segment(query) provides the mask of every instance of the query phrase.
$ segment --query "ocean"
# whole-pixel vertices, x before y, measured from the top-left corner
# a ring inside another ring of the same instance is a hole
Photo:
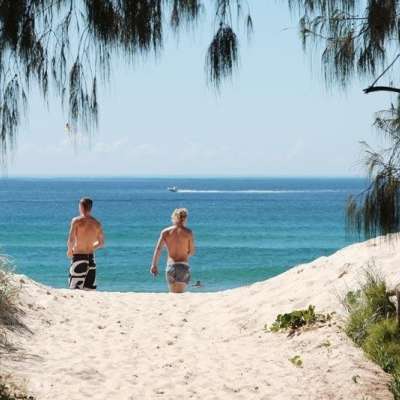
[[[155,243],[162,228],[169,225],[171,212],[177,207],[189,208],[188,226],[195,232],[197,251],[191,262],[193,282],[200,280],[204,286],[200,289],[190,287],[190,291],[215,291],[237,287],[264,280],[283,272],[298,264],[331,254],[358,238],[348,238],[345,231],[344,207],[348,194],[358,194],[365,186],[365,180],[353,178],[236,178],[189,179],[177,178],[49,178],[44,179],[6,178],[0,180],[0,253],[9,255],[17,271],[47,285],[60,288],[66,287],[69,264],[66,254],[66,243],[70,220],[77,214],[78,200],[85,195],[94,199],[93,215],[102,221],[106,237],[106,247],[96,252],[98,290],[111,291],[162,292],[167,291],[163,273],[156,280],[148,273]],[[177,186],[179,190],[175,193],[166,190],[170,186]],[[164,254],[160,266],[163,271],[166,258]]]

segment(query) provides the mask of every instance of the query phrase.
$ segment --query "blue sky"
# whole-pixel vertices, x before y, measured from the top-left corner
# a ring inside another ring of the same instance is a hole
[[[296,18],[291,18],[285,2],[254,0],[251,4],[254,26],[254,34],[250,42],[242,35],[240,69],[232,81],[227,83],[218,94],[205,83],[204,58],[212,33],[206,16],[196,32],[183,32],[178,41],[170,33],[160,57],[140,60],[133,66],[117,64],[110,84],[99,91],[100,121],[99,129],[89,138],[80,134],[78,148],[71,143],[64,128],[67,118],[60,110],[56,99],[51,99],[49,108],[45,106],[38,95],[32,94],[28,121],[23,124],[8,172],[10,176],[26,175],[33,176],[138,176],[158,175],[213,176],[351,176],[363,174],[359,141],[364,139],[373,145],[381,145],[376,132],[371,126],[374,112],[386,107],[392,99],[384,94],[363,95],[362,89],[367,83],[356,82],[345,94],[337,89],[328,91],[322,81],[318,54],[303,54],[298,34]]]

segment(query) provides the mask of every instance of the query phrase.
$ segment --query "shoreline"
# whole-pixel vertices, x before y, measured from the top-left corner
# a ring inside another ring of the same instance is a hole
[[[0,368],[20,381],[37,400],[121,399],[260,399],[264,400],[319,399],[346,400],[353,398],[393,399],[388,387],[390,377],[365,357],[361,349],[355,347],[341,329],[343,309],[339,298],[357,284],[366,265],[374,263],[392,286],[400,279],[400,242],[394,241],[390,244],[384,241],[378,246],[374,240],[348,246],[328,257],[321,257],[307,264],[299,265],[270,279],[247,286],[216,292],[183,294],[115,292],[85,292],[50,288],[32,281],[24,276],[13,276],[21,289],[21,306],[25,314],[23,321],[33,333],[9,332],[9,338],[19,350],[11,355],[0,354]],[[278,314],[310,306],[315,304],[317,312],[336,313],[332,322],[288,338],[288,334],[265,332],[263,327],[272,323]],[[298,354],[303,359],[303,367],[296,367],[289,360]]]

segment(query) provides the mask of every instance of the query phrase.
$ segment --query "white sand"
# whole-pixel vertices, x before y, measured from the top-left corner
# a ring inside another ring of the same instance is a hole
[[[32,331],[32,335],[16,333],[10,337],[21,349],[17,354],[1,355],[0,368],[26,383],[27,389],[40,400],[111,399],[289,399],[341,399],[352,400],[393,399],[387,387],[390,378],[364,356],[361,350],[355,347],[340,329],[340,317],[343,313],[339,298],[360,279],[362,267],[373,260],[391,284],[400,281],[400,242],[390,245],[383,243],[379,246],[370,241],[346,248],[329,257],[322,257],[311,263],[298,266],[275,278],[243,288],[213,294],[189,293],[183,295],[120,293],[95,293],[50,289],[21,276],[15,277],[19,282],[22,278],[22,304],[26,314],[24,321]],[[338,312],[333,324],[304,332],[291,338],[281,333],[264,333],[264,323],[272,323],[277,314],[315,304],[318,312]],[[303,361],[303,368],[295,367],[288,359],[299,354]]]

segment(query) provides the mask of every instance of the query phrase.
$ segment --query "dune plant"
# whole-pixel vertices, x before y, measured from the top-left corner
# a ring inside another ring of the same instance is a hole
[[[27,395],[24,391],[19,388],[18,388],[13,384],[6,383],[6,379],[4,377],[0,376],[0,400],[35,400],[34,397]]]
[[[396,371],[393,375],[393,377],[392,381],[390,385],[390,389],[394,396],[394,400],[400,400],[400,372]]]
[[[395,305],[390,298],[385,280],[375,271],[368,269],[365,272],[365,280],[356,291],[352,291],[347,294],[344,300],[344,304],[348,312],[348,316],[345,325],[345,331],[348,335],[357,345],[361,347],[369,358],[375,362],[386,372],[392,374],[392,380],[390,387],[395,400],[400,400],[400,330],[396,318],[396,309]]]
[[[6,333],[8,329],[12,329],[16,327],[25,327],[19,320],[18,297],[18,290],[11,280],[11,263],[6,257],[0,256],[0,347],[3,347],[3,350],[7,351],[10,347],[6,339]],[[0,400],[34,400],[33,396],[28,396],[22,389],[13,383],[12,377],[0,376]]]
[[[289,361],[295,366],[301,368],[303,366],[303,362],[300,355],[296,355],[289,359]]]
[[[18,288],[12,283],[10,271],[11,267],[11,263],[6,257],[0,256],[0,345],[6,344],[5,337],[6,330],[21,325],[18,320],[18,316],[19,312],[17,304],[18,302]]]
[[[370,357],[373,360],[383,368],[385,372],[394,373],[400,366],[400,331],[398,327],[397,322],[393,317],[389,319],[384,319],[372,325],[368,328],[367,334],[362,346],[364,350]]]
[[[309,305],[310,306],[306,309],[295,310],[289,313],[279,314],[274,322],[270,327],[270,331],[275,332],[289,330],[294,331],[304,326],[310,326],[318,322],[325,322],[331,319],[331,314],[323,315],[325,314],[319,314],[315,312],[315,306]]]
[[[344,300],[344,305],[348,312],[348,316],[345,328],[347,335],[352,338],[355,343],[360,346],[363,344],[368,334],[368,330],[371,326],[385,318],[391,318],[395,316],[396,312],[395,304],[391,300],[388,294],[386,284],[384,280],[373,268],[370,264],[365,271],[365,279],[358,290],[348,292]]]

